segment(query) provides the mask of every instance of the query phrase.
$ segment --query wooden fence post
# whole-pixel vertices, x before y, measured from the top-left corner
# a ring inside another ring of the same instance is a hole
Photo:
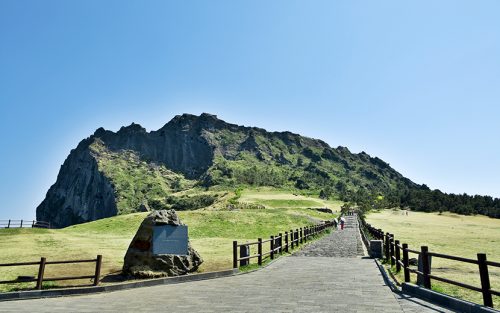
[[[390,247],[389,237],[389,233],[386,233],[385,236],[385,258],[387,263],[389,262],[390,254],[390,250],[389,245]]]
[[[237,261],[238,261],[237,248],[238,246],[237,241],[233,241],[233,268],[238,268]]]
[[[490,307],[493,308],[493,303],[492,298],[491,289],[488,270],[487,259],[486,254],[482,253],[478,253],[477,256],[479,268],[480,277],[481,281],[481,287],[483,296],[483,300],[484,306]]]
[[[399,246],[400,242],[401,241],[397,240],[395,242],[396,266],[396,271],[399,272],[401,271],[401,266],[399,262],[400,262],[400,250],[398,246]]]
[[[258,265],[261,266],[262,264],[262,238],[258,238]]]
[[[289,232],[285,231],[285,252],[287,252],[288,254],[289,250],[289,246],[288,233]]]
[[[421,246],[421,257],[422,263],[423,281],[424,287],[428,289],[431,289],[431,281],[429,276],[430,272],[430,268],[428,251],[428,247],[426,246]]]
[[[100,281],[100,277],[102,261],[102,255],[97,255],[96,264],[95,273],[94,282],[94,286],[96,286],[98,285]]]
[[[270,259],[273,260],[274,258],[274,236],[270,236]]]
[[[404,276],[405,282],[410,282],[409,260],[409,257],[407,249],[408,249],[408,244],[404,243],[403,242],[402,248],[403,246],[403,258],[404,272]]]
[[[275,248],[277,249],[277,253],[281,253],[282,249],[281,244],[281,233],[279,233],[275,240],[276,240]]]
[[[292,251],[294,248],[294,234],[293,230],[290,230],[291,247]]]
[[[303,241],[303,230],[301,226],[299,235],[300,239],[300,242],[302,245]]]
[[[37,280],[36,288],[37,290],[41,290],[42,288],[43,279],[45,267],[46,259],[45,257],[41,257],[40,263]]]
[[[282,241],[283,237],[283,234],[281,233],[279,233],[279,253],[282,254],[283,250],[283,239]]]
[[[23,220],[21,220],[20,227],[21,229],[23,226]]]
[[[394,243],[395,237],[394,239],[394,234],[390,234],[390,261],[391,267],[395,265],[395,248]]]

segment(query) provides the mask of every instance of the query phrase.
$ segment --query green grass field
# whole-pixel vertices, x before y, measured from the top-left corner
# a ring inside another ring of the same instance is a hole
[[[402,210],[385,210],[378,212],[370,213],[367,217],[367,222],[378,228],[382,229],[386,232],[394,233],[396,239],[409,244],[410,249],[420,250],[420,246],[429,246],[429,251],[468,258],[477,259],[477,253],[486,253],[488,260],[500,262],[500,220],[481,216],[466,216],[448,213],[439,214],[435,213],[410,212],[407,217]],[[480,287],[480,280],[477,265],[436,258],[432,259],[432,273],[438,276]],[[433,289],[467,300],[482,304],[482,294],[436,281],[432,281]],[[493,289],[500,290],[500,268],[489,267],[491,285]],[[500,297],[494,297],[495,307],[500,307]],[[404,281],[401,273],[397,275],[400,281]],[[411,278],[417,280],[413,273]],[[410,253],[411,258],[417,256]]]
[[[278,190],[268,187],[246,189],[241,193],[240,202],[249,203],[257,203],[272,208],[322,208],[326,207],[331,209],[334,211],[339,212],[343,202],[336,200],[326,200],[311,196],[303,195],[283,190]]]
[[[49,260],[91,259],[98,254],[103,254],[103,275],[120,272],[125,253],[138,227],[147,213],[134,213],[96,221],[56,230],[36,229],[27,228],[21,229],[0,229],[0,263],[38,261],[42,255]],[[200,270],[204,272],[231,268],[232,264],[232,241],[254,241],[259,237],[265,238],[295,228],[313,224],[319,220],[333,219],[334,215],[320,212],[310,209],[306,206],[302,208],[297,206],[280,208],[266,205],[266,209],[252,210],[236,210],[204,209],[192,211],[178,211],[181,221],[189,226],[189,234],[192,245],[202,256],[204,260]],[[45,277],[84,275],[93,274],[93,264],[78,264],[76,265],[47,265]],[[38,266],[28,266],[24,267],[0,267],[0,280],[13,280],[19,275],[36,275]],[[14,285],[0,285],[1,291],[12,290]],[[253,201],[260,201],[253,190]]]

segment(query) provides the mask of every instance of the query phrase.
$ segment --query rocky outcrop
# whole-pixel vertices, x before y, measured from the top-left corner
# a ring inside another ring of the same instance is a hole
[[[84,140],[76,149],[72,150],[69,156],[65,161],[60,170],[56,183],[49,190],[46,197],[36,210],[37,220],[45,221],[49,221],[53,227],[64,227],[66,226],[113,216],[117,215],[117,209],[113,185],[110,180],[99,171],[96,159],[92,155],[88,147],[88,140]]]
[[[153,254],[153,226],[168,225],[176,226],[183,225],[174,210],[161,210],[159,211],[152,211],[144,220],[141,224],[128,249],[124,259],[123,274],[143,278],[149,278],[165,276],[177,276],[186,274],[194,271],[200,266],[203,261],[200,255],[192,248],[188,241],[188,255]]]
[[[186,114],[181,116],[177,116],[163,127],[157,131],[153,131],[149,133],[139,125],[134,123],[127,127],[123,127],[116,133],[99,129],[92,137],[99,138],[111,150],[117,151],[124,150],[132,150],[138,153],[145,159],[162,164],[174,171],[182,173],[187,177],[196,179],[201,175],[212,165],[214,148],[209,144],[204,135],[205,131],[215,128],[217,123],[221,121],[215,118],[217,117],[207,114],[203,114],[199,117]]]
[[[150,162],[164,164],[170,169],[183,174],[189,178],[196,178],[206,171],[212,163],[213,157],[213,147],[209,145],[202,133],[208,129],[212,129],[222,122],[214,116],[208,114],[204,114],[199,117],[188,115],[178,116],[159,130],[148,133],[142,126],[134,123],[127,127],[122,127],[117,133],[99,128],[94,134],[80,143],[76,149],[72,150],[60,170],[56,183],[48,190],[46,197],[36,210],[37,220],[48,221],[54,227],[58,228],[118,215],[116,191],[111,180],[100,171],[96,154],[91,151],[90,147],[94,142],[98,141],[111,151],[131,150]],[[130,209],[130,211],[143,211],[144,207]]]

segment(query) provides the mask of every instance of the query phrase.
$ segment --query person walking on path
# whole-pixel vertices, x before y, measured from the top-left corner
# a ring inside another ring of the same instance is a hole
[[[342,217],[340,218],[340,222],[341,230],[345,229],[344,228],[345,221],[344,217]]]

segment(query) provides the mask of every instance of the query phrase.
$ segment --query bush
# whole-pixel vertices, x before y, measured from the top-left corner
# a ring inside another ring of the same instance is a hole
[[[178,197],[170,196],[166,198],[166,202],[171,205],[171,209],[178,210],[194,210],[212,205],[217,198],[212,195],[208,195],[202,194],[204,195],[197,195],[190,197],[186,196],[182,197]]]

